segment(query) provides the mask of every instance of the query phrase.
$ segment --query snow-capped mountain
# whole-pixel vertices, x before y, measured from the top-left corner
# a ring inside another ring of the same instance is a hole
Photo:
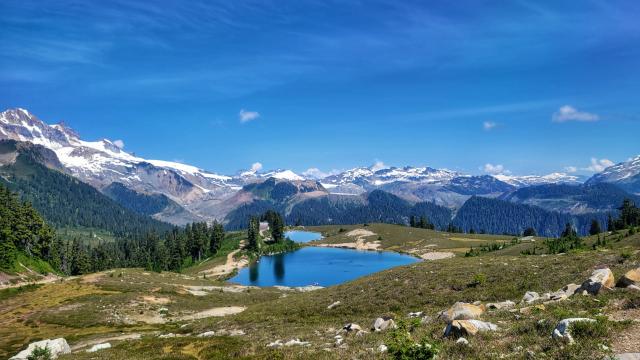
[[[545,175],[528,175],[520,176],[499,174],[493,176],[499,180],[519,188],[529,186],[549,184],[558,184],[562,183],[567,184],[578,184],[583,183],[583,178],[577,175],[573,175],[558,172]]]
[[[326,187],[330,188],[334,188],[346,185],[355,185],[361,187],[365,191],[370,189],[397,182],[433,184],[444,183],[460,175],[456,172],[444,169],[435,169],[428,167],[411,167],[407,166],[402,168],[393,167],[380,169],[362,167],[351,169],[336,175],[329,176],[321,180],[322,184]]]
[[[639,155],[624,162],[622,162],[607,168],[603,172],[596,174],[587,181],[587,184],[607,182],[615,184],[624,189],[630,192],[640,194],[640,155]]]
[[[108,139],[90,142],[82,140],[75,131],[63,124],[48,125],[24,109],[11,109],[0,113],[0,139],[11,139],[19,141],[26,141],[44,146],[55,152],[68,173],[100,189],[117,182],[137,191],[145,193],[163,193],[184,206],[192,202],[212,198],[223,197],[232,192],[239,189],[241,185],[234,183],[234,178],[205,171],[196,167],[169,161],[144,159],[128,153]]]

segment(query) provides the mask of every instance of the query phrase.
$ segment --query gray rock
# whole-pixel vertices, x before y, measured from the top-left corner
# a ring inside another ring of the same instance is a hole
[[[382,344],[377,348],[378,352],[383,353],[384,353],[388,351],[388,347],[384,344]]]
[[[640,353],[623,353],[619,354],[616,354],[614,357],[615,360],[640,360]]]
[[[333,303],[328,306],[327,305],[327,309],[329,309],[330,310],[335,308],[341,304],[341,302],[339,301],[337,301]]]
[[[611,289],[615,286],[615,280],[613,274],[609,268],[605,268],[601,269],[597,269],[593,271],[589,279],[584,282],[578,292],[586,291],[588,294],[595,295],[599,294],[601,291]]]
[[[343,328],[344,331],[349,332],[357,332],[362,331],[362,329],[358,324],[352,323],[348,323],[350,324],[346,324]]]
[[[11,358],[9,360],[26,360],[32,353],[36,348],[48,348],[50,352],[53,359],[55,359],[60,355],[65,354],[69,354],[71,350],[67,342],[64,338],[60,338],[52,340],[49,339],[36,342],[29,344],[28,347]]]
[[[386,317],[380,317],[382,318],[377,318],[374,322],[372,326],[372,330],[376,332],[379,332],[384,331],[388,329],[393,329],[397,326],[396,325],[393,319]]]
[[[452,335],[457,336],[471,335],[475,335],[479,332],[494,331],[498,331],[498,326],[491,323],[478,320],[455,320],[448,324],[445,330],[444,336],[447,337]]]
[[[93,353],[102,350],[108,349],[112,347],[110,343],[101,343],[103,344],[99,344],[95,345],[86,351],[89,353]]]
[[[527,291],[523,297],[522,302],[525,303],[530,304],[534,302],[538,301],[541,299],[539,294],[536,292],[529,291],[528,293]]]
[[[463,337],[460,337],[456,342],[456,344],[460,345],[467,346],[469,345],[469,341]]]
[[[199,337],[211,337],[215,336],[215,332],[213,331],[209,331],[202,333],[196,336]]]
[[[567,318],[569,319],[564,319],[559,322],[553,332],[552,337],[557,340],[561,340],[566,342],[572,344],[574,341],[569,331],[570,325],[576,322],[595,322],[595,320],[587,318]]]
[[[516,304],[512,301],[508,300],[506,301],[493,303],[489,303],[486,305],[488,309],[496,309],[494,310],[509,309],[515,307]]]
[[[569,297],[573,296],[580,287],[580,285],[575,284],[571,283],[573,284],[569,284],[562,288],[562,291],[567,295],[565,296]]]

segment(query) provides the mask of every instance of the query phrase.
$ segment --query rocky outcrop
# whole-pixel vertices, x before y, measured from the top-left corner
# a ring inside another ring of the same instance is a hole
[[[617,284],[618,287],[622,287],[626,288],[630,286],[636,286],[636,287],[640,286],[640,268],[636,268],[627,272],[624,276],[621,277]]]
[[[508,309],[515,307],[516,304],[512,301],[508,300],[507,301],[491,303],[489,303],[485,306],[489,309],[497,310]]]
[[[596,295],[603,291],[611,289],[615,286],[615,280],[613,274],[609,268],[604,268],[600,269],[597,269],[593,271],[589,279],[585,281],[577,292],[582,293],[586,292],[587,294]]]
[[[485,305],[475,305],[462,302],[456,302],[452,307],[447,310],[440,313],[439,318],[445,322],[449,323],[455,320],[467,320],[478,319],[485,311]]]
[[[571,324],[578,322],[595,322],[595,320],[587,318],[567,318],[569,319],[564,319],[559,322],[553,332],[552,336],[554,339],[564,341],[570,344],[574,342],[574,341],[569,331]]]
[[[384,331],[388,329],[395,329],[396,325],[393,319],[388,317],[380,317],[375,320],[372,326],[372,330],[376,332],[379,332]]]
[[[451,336],[455,336],[459,337],[467,335],[475,336],[478,332],[493,331],[498,331],[498,326],[491,323],[478,320],[454,320],[446,327],[444,335],[446,337]]]
[[[49,339],[36,342],[29,344],[27,348],[11,358],[9,360],[24,360],[28,359],[36,348],[47,348],[50,352],[52,359],[56,359],[59,355],[68,354],[71,352],[70,347],[67,342],[64,338],[60,338],[52,340]]]
[[[86,351],[89,353],[93,353],[102,350],[109,349],[113,346],[109,343],[103,343],[101,344],[97,344],[93,346],[89,349]]]

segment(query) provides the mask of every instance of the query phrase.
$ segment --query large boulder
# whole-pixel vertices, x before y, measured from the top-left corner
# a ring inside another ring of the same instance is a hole
[[[444,336],[447,337],[452,335],[459,337],[467,335],[475,335],[479,332],[490,331],[498,331],[498,326],[494,324],[477,320],[455,320],[448,324],[445,330]]]
[[[636,268],[627,272],[618,282],[617,285],[619,287],[640,286],[640,268]]]
[[[508,309],[515,307],[516,304],[512,301],[508,300],[506,301],[493,303],[489,303],[485,306],[489,309],[493,309],[497,310]]]
[[[379,332],[384,331],[388,329],[392,329],[396,328],[396,324],[395,324],[394,320],[388,317],[380,317],[375,320],[372,326],[372,330],[376,332]]]
[[[522,303],[530,304],[535,302],[541,300],[541,299],[540,295],[537,292],[529,291],[527,292],[526,292],[522,299]]]
[[[574,284],[572,283],[565,286],[560,290],[563,291],[567,297],[569,297],[573,296],[580,287],[580,285]]]
[[[70,347],[67,342],[64,338],[60,338],[52,340],[49,339],[36,342],[29,344],[27,348],[11,358],[9,360],[26,360],[32,353],[36,348],[45,348],[49,349],[52,359],[56,359],[60,355],[65,354],[69,354],[71,351]]]
[[[615,280],[613,274],[609,268],[604,268],[600,269],[597,269],[593,271],[589,279],[584,282],[578,292],[582,292],[586,291],[588,294],[595,295],[599,294],[600,292],[608,289],[612,289],[615,285]]]
[[[439,318],[443,320],[444,322],[449,323],[455,320],[472,320],[479,319],[481,315],[485,312],[485,305],[475,305],[462,302],[456,302],[452,307],[447,310],[440,313]]]
[[[561,340],[569,343],[573,343],[574,341],[569,331],[571,324],[578,322],[595,322],[595,319],[583,318],[567,318],[569,319],[564,319],[559,322],[553,332],[552,337],[557,340]]]
[[[363,331],[361,327],[357,324],[353,323],[350,323],[343,326],[342,330],[348,332],[346,333],[354,332],[358,332]]]

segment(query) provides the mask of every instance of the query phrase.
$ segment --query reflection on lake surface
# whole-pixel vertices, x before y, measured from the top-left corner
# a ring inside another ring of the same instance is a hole
[[[229,281],[245,285],[262,286],[262,287],[278,285],[296,287],[316,284],[322,286],[333,286],[366,275],[394,267],[413,263],[419,260],[411,256],[388,252],[359,251],[355,250],[334,248],[305,247],[297,251],[261,257],[258,262],[254,262],[247,268],[242,269]]]
[[[308,242],[322,239],[322,234],[317,232],[303,231],[295,230],[285,232],[285,238],[288,238],[295,242],[304,243]]]

